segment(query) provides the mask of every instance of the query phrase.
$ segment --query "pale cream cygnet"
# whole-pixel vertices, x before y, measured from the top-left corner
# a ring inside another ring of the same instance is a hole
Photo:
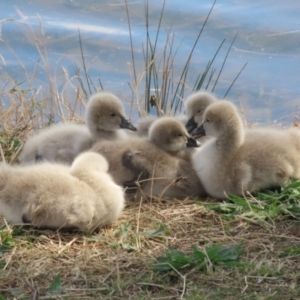
[[[278,187],[284,185],[291,178],[300,178],[300,131],[298,128],[282,129],[265,129],[267,128],[245,130],[241,119],[234,105],[227,101],[220,101],[207,107],[204,113],[204,123],[198,128],[196,133],[200,135],[204,133],[213,138],[205,144],[193,157],[193,166],[207,193],[212,197],[225,199],[230,194],[241,196],[265,189]]]
[[[113,222],[119,217],[124,207],[124,193],[122,188],[115,183],[107,172],[108,168],[108,163],[104,157],[94,152],[86,152],[81,154],[76,158],[71,167],[56,163],[44,162],[32,165],[18,166],[12,166],[4,163],[0,164],[0,212],[10,223],[15,224],[29,223],[34,226],[39,228],[60,229],[77,229],[81,231],[91,232],[96,229]]]

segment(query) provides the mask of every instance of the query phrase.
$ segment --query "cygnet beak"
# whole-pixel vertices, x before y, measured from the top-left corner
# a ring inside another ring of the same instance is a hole
[[[185,126],[188,132],[189,133],[190,133],[197,127],[197,123],[195,121],[194,117],[191,117],[186,124],[186,126]]]
[[[133,126],[133,125],[130,121],[123,117],[121,117],[120,129],[121,128],[127,129],[129,130],[136,131],[137,129],[137,128]]]
[[[199,147],[200,145],[200,143],[198,141],[191,137],[188,137],[186,145],[186,147]]]
[[[206,135],[204,127],[204,123],[202,124],[198,127],[195,128],[191,133],[192,136],[196,139]]]

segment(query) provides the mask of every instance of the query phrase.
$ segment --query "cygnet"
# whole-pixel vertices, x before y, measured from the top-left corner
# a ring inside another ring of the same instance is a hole
[[[90,152],[86,152],[81,154],[76,158],[71,167],[56,163],[44,162],[32,165],[18,166],[13,166],[3,163],[0,166],[0,212],[7,220],[13,224],[29,223],[34,226],[39,228],[60,229],[69,229],[75,228],[81,231],[91,232],[96,229],[113,222],[120,216],[124,206],[124,193],[122,188],[115,183],[107,172],[108,168],[108,164],[104,157],[96,153]]]
[[[186,113],[188,120],[186,124],[186,128],[190,134],[197,126],[202,124],[203,120],[203,114],[206,108],[217,101],[217,98],[212,94],[208,92],[202,91],[197,91],[191,95],[187,98],[185,106],[186,108]]]
[[[198,145],[194,140],[190,139],[184,127],[179,122],[179,132],[167,129],[173,127],[168,124],[169,118],[163,118],[159,121],[158,126],[155,126],[156,121],[150,131],[149,139],[135,137],[125,141],[116,140],[116,141],[108,141],[97,143],[91,150],[100,153],[109,161],[110,167],[109,172],[118,184],[130,187],[130,183],[140,180],[143,181],[142,188],[142,192],[147,195],[155,196],[176,197],[181,198],[194,195],[204,196],[204,190],[189,161],[183,158],[178,154],[192,142],[194,147]],[[177,135],[182,133],[182,137]],[[167,130],[162,127],[166,126]],[[173,154],[169,153],[170,149]]]
[[[193,157],[193,165],[195,170],[207,193],[212,197],[224,199],[230,194],[242,196],[262,190],[276,187],[284,185],[291,178],[300,178],[300,131],[298,128],[282,129],[267,129],[265,128],[244,130],[242,121],[234,105],[227,101],[220,101],[207,107],[204,113],[204,123],[196,129],[198,135],[205,134],[213,138],[202,147]]]
[[[20,163],[31,163],[37,161],[51,161],[64,162],[70,164],[78,154],[90,148],[95,141],[106,140],[110,140],[126,138],[126,133],[118,129],[122,129],[137,130],[125,117],[123,105],[117,97],[111,93],[105,92],[99,92],[91,97],[87,105],[86,120],[86,125],[68,124],[57,124],[42,130],[37,134],[29,138],[26,142],[20,157]]]
[[[186,115],[180,115],[175,117],[186,126],[188,132],[191,133],[197,126],[202,124],[203,120],[203,113],[206,107],[213,103],[217,101],[217,98],[212,94],[208,92],[202,91],[197,91],[189,96],[186,101],[185,105]],[[137,124],[137,132],[139,136],[147,136],[149,131],[150,126],[159,118],[151,115],[146,117],[140,118]]]

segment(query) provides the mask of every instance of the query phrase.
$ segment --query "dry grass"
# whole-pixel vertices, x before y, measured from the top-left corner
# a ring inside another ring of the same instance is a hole
[[[255,221],[241,215],[227,221],[224,215],[207,210],[203,204],[194,199],[179,200],[155,199],[151,201],[133,201],[128,203],[120,220],[111,227],[103,229],[99,234],[87,235],[80,233],[66,233],[43,231],[8,225],[2,218],[0,224],[0,299],[181,299],[300,299],[300,269],[299,265],[300,245],[299,220],[271,220],[268,226],[260,225]],[[241,260],[246,266],[233,268],[223,267],[212,268],[209,262],[205,271],[187,268],[182,271],[160,272],[152,270],[158,256],[164,255],[169,246],[191,254],[191,246],[196,245],[202,249],[217,243],[227,246],[241,244],[244,251]],[[0,149],[2,160],[16,162],[21,143],[32,130],[45,125],[43,113],[31,115],[27,99],[13,98],[8,109],[2,109],[0,118],[2,126]],[[156,229],[161,229],[160,234],[155,234]],[[202,199],[211,203],[211,199]],[[80,121],[80,116],[74,120]],[[55,281],[57,286],[53,288]]]
[[[0,294],[10,299],[55,299],[218,299],[224,298],[229,299],[300,299],[299,284],[299,253],[286,250],[300,247],[299,221],[281,221],[272,228],[266,229],[242,219],[227,222],[219,215],[208,211],[201,205],[187,199],[185,201],[169,200],[138,203],[139,202],[129,202],[121,219],[111,227],[103,229],[99,234],[90,235],[40,231],[9,226],[2,221],[1,237],[8,233],[12,234],[12,246],[0,260],[2,270],[0,274]],[[197,245],[201,248],[214,243],[226,245],[242,244],[244,249],[241,261],[248,264],[242,268],[229,268],[219,267],[201,272],[196,269],[189,269],[183,273],[171,272],[161,273],[153,271],[152,266],[157,256],[162,255],[169,246],[189,253],[192,245]],[[59,273],[61,277],[61,291],[57,293],[49,293],[49,287]],[[155,230],[163,225],[163,233],[156,235],[149,235],[149,230]]]
[[[186,199],[185,201],[161,199],[133,201],[128,203],[120,220],[111,227],[103,229],[99,234],[87,235],[80,233],[66,233],[43,231],[8,225],[2,218],[0,222],[0,299],[181,299],[300,299],[300,243],[299,220],[294,219],[270,221],[269,226],[260,225],[255,221],[241,215],[229,221],[222,215],[206,209],[203,203],[197,203],[197,199]],[[169,246],[191,254],[191,245],[197,245],[201,250],[217,243],[227,246],[241,244],[244,251],[241,260],[246,266],[233,268],[223,267],[212,268],[208,260],[206,271],[188,268],[183,271],[159,272],[153,270],[153,265],[156,261],[156,257],[163,255]],[[31,114],[27,104],[28,99],[21,100],[12,99],[9,109],[2,109],[0,118],[3,130],[0,135],[1,143],[0,153],[7,161],[16,162],[21,143],[34,127],[45,126],[44,119],[37,114],[32,117],[35,122],[30,123]],[[51,287],[59,274],[60,278],[55,293]],[[150,234],[160,228],[161,234]],[[211,203],[211,199],[201,199]],[[10,247],[3,251],[5,245]]]

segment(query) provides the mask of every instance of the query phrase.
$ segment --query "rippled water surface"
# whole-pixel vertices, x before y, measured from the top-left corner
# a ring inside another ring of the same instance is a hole
[[[207,64],[213,57],[223,39],[227,39],[214,62],[214,67],[219,71],[229,46],[237,34],[236,38],[214,92],[220,97],[224,96],[228,88],[246,62],[247,65],[226,97],[237,103],[241,103],[248,121],[289,124],[296,118],[299,111],[300,93],[300,2],[291,0],[282,1],[276,0],[255,1],[237,0],[221,0],[216,3],[206,26],[194,52],[189,75],[187,79],[187,96],[191,90],[198,74],[202,72]],[[58,84],[66,72],[71,76],[75,75],[76,66],[82,69],[78,30],[80,29],[86,65],[93,81],[99,86],[98,79],[102,82],[104,88],[131,98],[129,83],[133,81],[130,44],[126,8],[123,1],[39,0],[0,1],[0,14],[2,19],[0,60],[1,74],[1,87],[5,88],[11,78],[24,85],[33,74],[40,79],[32,85],[46,85],[47,75],[43,67],[44,62],[39,61],[40,51],[50,64],[52,78],[57,78]],[[182,69],[213,2],[196,0],[182,1],[175,0],[166,2],[157,49],[158,57],[166,44],[167,33],[174,36],[173,47],[178,50],[176,54],[174,76]],[[135,59],[138,76],[144,73],[143,47],[146,39],[145,30],[145,1],[128,1]],[[149,4],[149,13],[150,35],[154,40],[163,1],[151,0]]]

